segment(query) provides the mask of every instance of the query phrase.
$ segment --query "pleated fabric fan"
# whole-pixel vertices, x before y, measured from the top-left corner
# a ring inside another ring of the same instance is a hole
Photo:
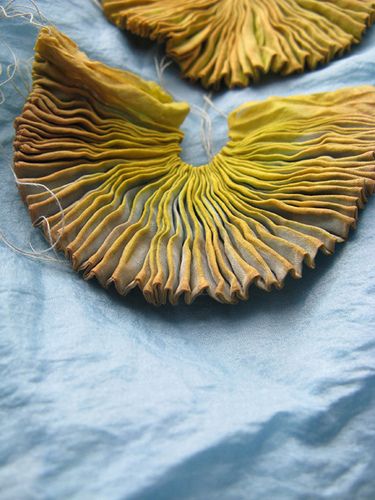
[[[183,0],[102,0],[103,9],[108,18],[118,26],[138,35],[166,43],[166,53],[178,63],[184,76],[192,80],[200,80],[205,87],[218,87],[222,80],[229,87],[246,86],[253,81],[258,81],[263,74],[278,73],[284,75],[316,68],[318,64],[327,62],[360,41],[364,30],[375,20],[375,0]]]
[[[146,300],[154,304],[176,303],[181,295],[189,304],[202,292],[221,302],[232,303],[248,298],[250,284],[268,290],[282,287],[288,273],[297,278],[301,277],[303,262],[312,268],[317,252],[333,253],[336,243],[344,240],[375,185],[374,137],[375,127],[375,88],[367,86],[311,95],[271,99],[241,105],[229,117],[229,142],[209,163],[198,167],[191,166],[180,159],[182,134],[180,127],[189,110],[188,104],[175,102],[162,88],[135,75],[89,60],[68,37],[53,28],[43,28],[39,34],[33,69],[33,88],[22,113],[15,123],[15,173],[22,183],[20,190],[35,225],[40,224],[48,237],[54,241],[86,279],[96,277],[105,288],[113,284],[121,295],[138,286]],[[45,185],[51,191],[41,190],[40,184]],[[61,214],[57,198],[64,209]]]

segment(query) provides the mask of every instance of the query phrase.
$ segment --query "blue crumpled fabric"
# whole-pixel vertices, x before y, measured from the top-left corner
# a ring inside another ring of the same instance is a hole
[[[283,290],[268,294],[254,289],[249,302],[227,307],[203,297],[191,306],[153,308],[136,291],[124,299],[83,280],[68,267],[25,258],[0,243],[0,493],[1,500],[130,499],[247,499],[375,499],[375,200],[371,199],[361,215],[358,228],[333,257],[319,256],[316,270],[305,269],[302,281],[289,280]],[[76,41],[93,58],[136,72],[146,79],[156,79],[154,57],[162,54],[155,46],[117,31],[90,0],[67,0],[60,2],[38,1],[47,17]],[[227,114],[243,102],[266,97],[331,90],[345,86],[375,83],[375,29],[350,54],[314,72],[285,78],[267,78],[261,85],[241,90],[220,92],[214,96],[215,105]],[[48,246],[32,226],[17,192],[8,160],[1,159],[0,206],[0,228],[12,242],[27,250],[29,238],[41,250]],[[7,42],[23,62],[31,57],[37,29],[18,20],[0,19],[0,63],[11,63]],[[6,87],[6,101],[0,108],[0,141],[11,154],[12,122],[22,108],[22,99],[11,85]],[[202,106],[204,90],[181,80],[174,66],[165,72],[165,87],[177,97]],[[199,117],[190,114],[185,123],[184,158],[196,164],[206,162],[198,131]],[[215,152],[228,140],[226,120],[212,109]]]

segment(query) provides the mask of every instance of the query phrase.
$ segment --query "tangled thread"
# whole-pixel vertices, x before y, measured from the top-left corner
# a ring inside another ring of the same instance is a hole
[[[22,62],[18,60],[15,53],[8,43],[0,38],[0,42],[5,46],[11,55],[12,62],[5,66],[5,79],[0,81],[0,105],[4,105],[6,99],[4,91],[5,86],[12,85],[19,95],[26,100],[28,95],[31,90],[30,73],[30,61]],[[24,20],[28,23],[39,28],[51,25],[50,21],[44,15],[41,11],[35,0],[29,0],[29,5],[27,6],[15,0],[11,0],[4,6],[0,6],[0,19],[20,19]],[[24,250],[13,244],[0,228],[0,240],[9,248],[18,254],[35,259],[67,265],[67,263],[58,257],[56,250],[59,240],[54,241],[53,243],[48,221],[43,217],[36,222],[37,225],[44,224],[49,241],[49,247],[43,250],[36,250],[32,245],[30,236],[29,244],[31,251]],[[0,144],[4,160],[10,167],[17,186],[36,186],[50,193],[55,200],[62,218],[62,224],[64,228],[64,210],[57,196],[46,186],[40,183],[32,184],[18,180],[12,168],[12,159],[7,156],[4,146]],[[25,88],[25,93],[16,83],[17,76]],[[56,257],[47,255],[51,251],[55,251]],[[0,64],[0,78],[3,72],[3,66]]]

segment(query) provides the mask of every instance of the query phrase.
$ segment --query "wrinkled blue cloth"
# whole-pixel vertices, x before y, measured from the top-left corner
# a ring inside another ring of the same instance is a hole
[[[236,306],[223,306],[203,297],[191,306],[153,308],[136,291],[124,299],[92,282],[86,283],[67,266],[26,259],[0,243],[0,492],[1,500],[140,499],[256,500],[261,499],[375,499],[375,202],[372,198],[363,212],[357,229],[333,257],[319,256],[316,270],[305,269],[302,281],[288,280],[284,289],[269,294],[253,289],[250,301]],[[47,17],[76,41],[93,58],[136,72],[146,79],[157,80],[153,57],[163,54],[153,44],[119,32],[90,0],[38,1]],[[267,78],[263,83],[247,89],[221,92],[213,97],[216,106],[227,113],[245,101],[262,99],[268,96],[318,92],[353,85],[375,83],[375,29],[351,53],[314,72],[285,78]],[[12,242],[27,250],[29,238],[41,250],[48,246],[32,226],[17,192],[8,161],[1,159],[0,228]],[[32,56],[37,29],[18,20],[1,19],[0,24],[0,60],[2,68],[12,60],[5,41],[24,62]],[[6,101],[0,108],[0,140],[10,154],[13,133],[12,122],[22,108],[22,99],[11,85],[6,87]],[[181,80],[176,67],[167,69],[163,84],[174,96],[202,106],[204,90]],[[198,131],[200,118],[191,114],[185,122],[184,158],[195,164],[206,162]],[[227,126],[224,118],[212,110],[215,152],[226,142]]]

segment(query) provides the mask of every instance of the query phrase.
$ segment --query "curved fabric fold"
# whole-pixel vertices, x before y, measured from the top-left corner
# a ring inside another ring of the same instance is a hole
[[[103,9],[108,18],[118,26],[140,36],[166,43],[166,53],[178,63],[184,76],[192,80],[200,80],[205,87],[218,87],[222,81],[229,87],[246,86],[269,73],[289,74],[315,68],[322,63],[326,63],[360,41],[365,28],[374,22],[375,14],[375,0],[186,0],[182,2],[178,0],[103,0]]]
[[[20,190],[35,224],[39,224],[71,261],[75,270],[82,272],[85,279],[95,278],[105,287],[113,285],[121,295],[138,286],[147,301],[154,304],[177,303],[181,296],[188,304],[204,292],[220,302],[231,303],[248,299],[250,286],[255,285],[265,290],[282,287],[286,276],[301,277],[303,262],[312,268],[318,250],[331,254],[337,243],[346,239],[375,184],[374,136],[375,124],[375,88],[367,86],[311,95],[271,99],[241,105],[229,117],[229,143],[207,164],[195,168],[180,159],[182,133],[179,127],[190,109],[186,103],[177,103],[161,88],[134,75],[89,60],[70,39],[53,28],[41,29],[36,46],[32,91],[21,115],[15,122],[15,173],[22,183]],[[50,191],[42,190],[32,183],[46,185]],[[56,198],[64,209],[62,217]]]

